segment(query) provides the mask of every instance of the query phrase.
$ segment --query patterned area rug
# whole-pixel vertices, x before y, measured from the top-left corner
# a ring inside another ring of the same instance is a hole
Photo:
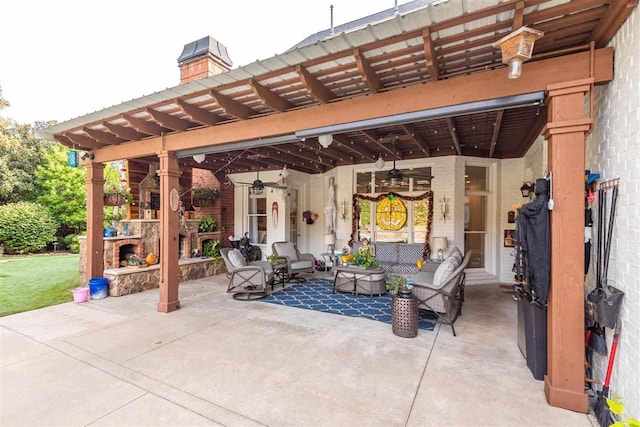
[[[361,317],[392,324],[391,307],[391,295],[373,296],[356,295],[337,293],[333,295],[333,281],[325,279],[310,279],[305,282],[297,284],[276,292],[259,301],[270,303],[354,317]],[[429,311],[420,309],[420,316],[419,329],[430,330],[434,329],[437,316]]]

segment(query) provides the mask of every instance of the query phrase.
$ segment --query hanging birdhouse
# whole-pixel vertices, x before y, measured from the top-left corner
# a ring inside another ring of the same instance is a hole
[[[491,45],[495,48],[500,48],[502,55],[502,62],[509,65],[509,78],[514,79],[520,77],[523,63],[531,58],[532,53],[535,41],[544,36],[543,32],[526,27],[522,27],[517,30],[509,34]]]

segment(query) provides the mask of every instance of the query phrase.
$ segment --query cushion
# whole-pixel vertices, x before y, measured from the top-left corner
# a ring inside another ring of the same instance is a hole
[[[398,263],[398,243],[376,243],[376,259],[380,262],[387,263],[391,263],[395,264]],[[415,260],[411,261],[415,263]]]
[[[400,263],[404,263],[408,264],[415,263],[419,259],[423,259],[424,245],[422,244],[398,244],[398,258]]]
[[[295,261],[291,263],[291,266],[292,270],[298,270],[302,269],[313,268],[313,263],[314,262],[305,260],[306,261]]]
[[[399,274],[415,274],[419,271],[416,265],[414,264],[396,264],[391,266],[390,265],[389,269],[392,273]]]
[[[242,254],[240,250],[236,249],[232,249],[228,254],[228,258],[230,262],[235,268],[242,267],[246,266],[247,264],[245,257]]]
[[[450,257],[443,261],[437,269],[434,276],[432,287],[436,288],[440,288],[444,285],[451,274],[455,271],[457,267],[457,263],[454,257]]]
[[[280,256],[289,258],[290,261],[298,261],[298,255],[294,245],[290,242],[277,242],[279,243],[274,243],[274,247],[278,255]]]
[[[457,260],[456,261],[458,266],[461,264],[463,258],[462,254],[458,248],[454,246],[450,252],[449,253],[448,257],[452,257]]]

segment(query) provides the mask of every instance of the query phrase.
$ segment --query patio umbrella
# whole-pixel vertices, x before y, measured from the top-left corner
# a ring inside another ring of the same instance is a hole
[[[336,219],[337,211],[334,193],[333,185],[329,185],[328,198],[327,203],[324,209],[325,215],[329,223],[329,232],[334,232],[336,228]]]

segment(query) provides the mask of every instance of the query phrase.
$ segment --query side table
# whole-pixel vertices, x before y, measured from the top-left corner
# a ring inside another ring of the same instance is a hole
[[[328,270],[328,263],[331,263],[331,266],[334,267],[337,265],[337,259],[340,256],[332,253],[321,253],[321,255],[325,264],[325,272],[329,271]]]
[[[285,263],[272,264],[272,268],[274,275],[274,280],[272,283],[272,291],[275,285],[280,285],[284,288],[286,283],[288,282],[290,278],[288,274],[287,264]]]

